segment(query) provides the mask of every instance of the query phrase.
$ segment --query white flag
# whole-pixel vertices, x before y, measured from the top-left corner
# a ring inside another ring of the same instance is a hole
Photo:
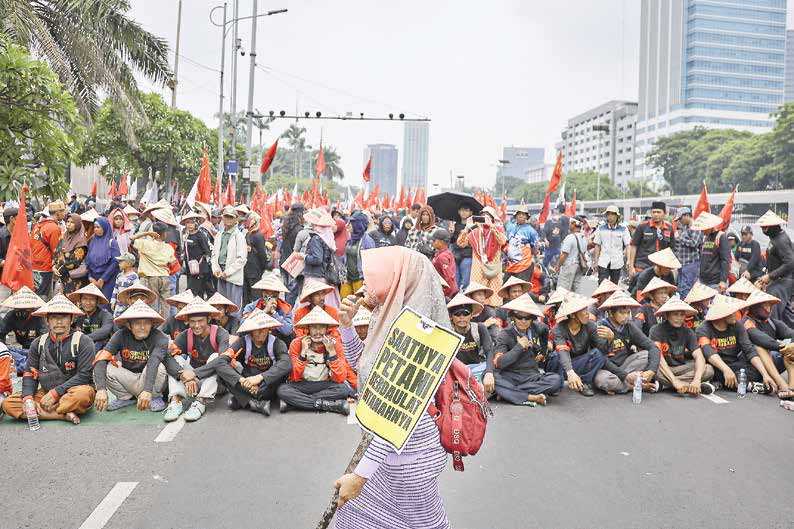
[[[137,198],[138,191],[137,184],[137,179],[134,179],[130,184],[129,191],[127,196],[128,200],[136,200]]]
[[[186,202],[192,210],[195,204],[195,200],[197,193],[198,179],[196,179],[186,199]]]
[[[564,182],[560,188],[559,193],[557,199],[555,203],[555,208],[559,207],[560,204],[564,205],[566,204],[565,195],[565,184]]]

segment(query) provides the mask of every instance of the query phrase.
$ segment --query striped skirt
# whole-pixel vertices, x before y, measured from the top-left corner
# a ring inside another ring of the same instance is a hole
[[[449,455],[439,446],[414,454],[406,454],[395,458],[402,462],[397,465],[392,465],[389,458],[381,465],[376,473],[369,479],[356,499],[347,503],[337,511],[335,528],[340,529],[447,529],[449,525],[441,496],[438,489],[438,478],[445,466]]]

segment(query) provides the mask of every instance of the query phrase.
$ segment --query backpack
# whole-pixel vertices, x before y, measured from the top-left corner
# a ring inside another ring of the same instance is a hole
[[[477,454],[485,437],[488,416],[493,414],[486,400],[483,387],[472,374],[468,367],[455,358],[436,392],[434,402],[429,405],[429,412],[438,427],[441,445],[448,453],[452,454],[453,466],[456,471],[464,471],[463,457]]]
[[[210,325],[210,333],[209,337],[211,346],[214,352],[219,353],[218,349],[217,336],[218,326],[213,324],[214,325]],[[192,329],[188,327],[187,332],[187,349],[186,354],[190,355],[193,350],[194,334]]]

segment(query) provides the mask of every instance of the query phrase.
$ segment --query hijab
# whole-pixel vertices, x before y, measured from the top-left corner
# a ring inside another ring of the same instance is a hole
[[[120,255],[118,245],[114,238],[110,222],[106,217],[98,217],[94,223],[101,226],[104,234],[100,237],[94,234],[89,243],[86,261],[89,267],[95,270],[104,266],[118,255]]]
[[[433,208],[431,206],[425,205],[420,208],[417,216],[415,226],[414,224],[414,229],[426,231],[435,226],[436,220]],[[429,224],[423,225],[421,221],[422,216],[424,212],[429,213],[430,219]]]
[[[110,212],[108,218],[112,219],[119,214],[122,216],[123,224],[121,228],[117,228],[112,225],[112,220],[110,221],[112,227],[113,235],[119,247],[120,252],[126,253],[131,243],[131,234],[134,229],[134,226],[122,209],[116,208]]]
[[[357,211],[350,217],[351,235],[347,244],[351,246],[358,243],[366,233],[369,225],[369,220],[365,214],[361,211]]]
[[[79,247],[83,246],[87,246],[88,242],[85,235],[85,231],[80,214],[72,213],[68,218],[73,222],[77,229],[73,232],[66,231],[61,242],[61,252],[70,252]]]

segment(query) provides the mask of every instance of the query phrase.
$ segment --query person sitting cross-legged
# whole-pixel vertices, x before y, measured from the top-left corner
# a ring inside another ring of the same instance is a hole
[[[75,317],[83,315],[82,311],[62,295],[58,294],[42,307],[34,312],[32,316],[45,317],[50,331],[31,342],[24,374],[21,394],[15,394],[3,400],[2,410],[11,417],[20,420],[25,420],[24,402],[31,398],[35,402],[39,418],[43,420],[65,420],[79,425],[81,415],[87,412],[93,404],[95,393],[92,377],[92,362],[95,352],[93,342],[85,335],[77,331],[72,331],[71,325]]]
[[[747,331],[750,341],[756,346],[756,350],[770,376],[778,386],[777,391],[779,399],[790,399],[794,396],[794,392],[790,388],[794,381],[791,377],[791,370],[784,360],[787,356],[794,356],[794,331],[781,320],[774,318],[772,314],[775,305],[779,303],[779,299],[765,292],[756,289],[746,300],[746,315],[741,321]],[[785,370],[789,372],[788,382],[779,373]]]
[[[293,331],[296,337],[303,337],[309,332],[306,326],[298,326],[297,323],[314,308],[317,307],[326,312],[334,321],[339,321],[339,316],[338,309],[327,304],[324,300],[328,294],[334,292],[335,288],[315,279],[306,279],[303,286],[298,302],[304,305],[297,308],[293,313]],[[337,338],[339,338],[339,330],[335,327],[328,330]]]
[[[26,286],[22,286],[19,290],[2,302],[0,307],[10,309],[0,320],[0,339],[6,346],[13,360],[16,373],[21,376],[27,363],[28,351],[33,340],[47,332],[46,327],[42,318],[32,316],[33,312],[42,307],[45,303],[35,292]],[[7,334],[13,332],[16,344],[7,342]]]
[[[261,291],[261,297],[245,306],[242,310],[242,317],[246,319],[256,308],[263,311],[281,323],[280,327],[271,331],[286,343],[291,343],[293,336],[292,307],[280,297],[289,292],[281,280],[277,271],[266,271],[260,280],[250,287],[255,291]]]
[[[220,293],[217,292],[206,301],[219,311],[219,316],[212,319],[212,322],[223,328],[231,335],[235,335],[240,324],[240,320],[237,315],[239,307]]]
[[[160,412],[166,407],[163,396],[167,387],[167,373],[164,360],[168,354],[169,337],[156,327],[164,321],[159,313],[142,300],[138,300],[114,320],[119,328],[101,350],[97,351],[94,361],[94,378],[97,388],[95,407],[97,411],[114,411],[136,404],[140,411],[149,410],[153,412]],[[173,364],[169,364],[172,368],[171,375],[179,379],[179,373],[173,370]],[[117,398],[109,403],[108,391]]]
[[[695,331],[705,320],[705,316],[713,299],[719,292],[697,281],[691,288],[689,292],[683,300],[698,312],[693,315],[688,315],[685,325]]]
[[[346,399],[354,395],[354,386],[348,381],[351,370],[343,352],[341,340],[328,331],[333,328],[337,327],[339,323],[318,306],[294,324],[297,331],[302,329],[306,334],[295,338],[289,346],[289,352],[292,363],[292,371],[289,376],[287,383],[280,386],[277,391],[282,406],[280,411],[285,412],[288,406],[300,409],[326,411],[349,415],[349,405]]]
[[[452,330],[464,338],[458,350],[456,358],[468,366],[474,376],[481,381],[486,369],[486,361],[493,353],[494,344],[485,324],[473,322],[473,317],[483,310],[483,305],[460,293],[447,303],[447,307],[452,325]]]
[[[502,308],[507,310],[512,324],[500,333],[492,354],[488,358],[488,363],[483,381],[486,392],[496,392],[497,396],[513,404],[524,405],[546,404],[546,396],[557,395],[563,386],[562,376],[555,372],[541,373],[538,367],[547,353],[548,343],[548,328],[538,320],[543,317],[543,310],[535,304],[529,294],[525,294],[505,304]]]
[[[113,333],[114,324],[112,314],[100,305],[107,305],[108,301],[100,289],[93,284],[89,284],[67,295],[68,299],[80,307],[85,315],[75,318],[73,325],[75,329],[86,335],[94,342],[96,351],[102,349]]]

